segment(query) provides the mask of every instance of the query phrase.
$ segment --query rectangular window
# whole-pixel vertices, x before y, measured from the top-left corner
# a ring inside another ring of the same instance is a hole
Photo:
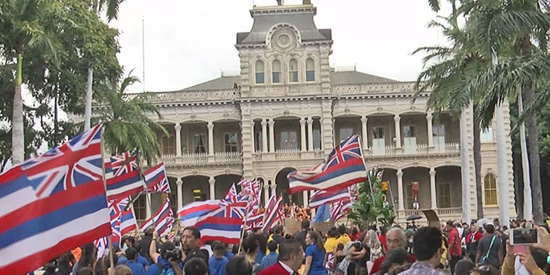
[[[263,84],[264,82],[264,73],[262,72],[257,72],[256,75],[256,83],[259,84]]]
[[[296,71],[290,71],[289,74],[289,82],[298,82],[298,72]]]
[[[406,192],[405,205],[405,209],[413,209],[414,197],[413,198],[412,184],[407,184],[406,187]]]
[[[353,135],[353,128],[341,128],[340,131],[340,142]]]
[[[274,72],[272,73],[273,83],[280,83],[280,72]]]
[[[225,152],[236,152],[238,151],[237,142],[237,133],[229,133],[224,135]]]
[[[315,81],[315,71],[311,70],[312,71],[307,70],[309,71],[306,71],[306,81],[310,82]]]
[[[260,132],[256,132],[255,135],[255,148],[256,152],[261,152],[262,150],[262,133]]]
[[[374,127],[373,130],[373,139],[384,139],[384,128],[382,127]]]
[[[446,183],[441,183],[437,184],[437,207],[442,208],[450,208],[451,206],[450,184]]]
[[[283,149],[296,149],[298,148],[297,143],[297,132],[295,131],[282,131],[280,134],[280,148]]]
[[[140,223],[146,219],[146,197],[148,196],[139,196],[139,198],[138,198],[134,201],[133,206],[135,217],[137,222]]]
[[[164,136],[162,139],[162,151],[164,155],[175,155],[176,153],[175,142],[175,138],[172,134],[170,137]]]
[[[416,137],[416,135],[415,126],[404,126],[403,129],[403,134],[405,138]]]
[[[314,149],[318,150],[321,149],[321,133],[320,129],[313,129],[312,136],[313,134],[313,145]]]
[[[202,153],[206,153],[205,142],[207,140],[203,137],[206,135],[202,134],[195,134],[193,137],[193,152],[196,154]]]
[[[493,142],[494,140],[493,136],[493,132],[492,127],[488,127],[488,128],[482,130],[481,132],[480,141],[483,142]]]

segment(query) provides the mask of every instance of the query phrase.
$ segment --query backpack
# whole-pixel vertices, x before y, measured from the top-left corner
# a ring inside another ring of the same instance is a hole
[[[158,275],[175,275],[174,270],[170,267],[166,269],[164,269],[160,263],[155,264],[158,266],[159,270]]]
[[[494,242],[497,236],[493,235],[489,248],[485,256],[483,256],[480,260],[479,264],[482,265],[487,263],[488,262],[490,253]]]

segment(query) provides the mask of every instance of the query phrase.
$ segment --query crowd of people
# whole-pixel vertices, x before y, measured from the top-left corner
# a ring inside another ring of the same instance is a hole
[[[244,235],[239,245],[224,244],[222,235],[217,241],[201,242],[200,231],[190,226],[180,231],[174,240],[161,239],[153,228],[148,228],[141,237],[124,236],[121,247],[113,247],[109,255],[97,259],[94,244],[88,244],[60,256],[45,265],[43,274],[74,274],[78,275],[127,274],[141,275],[146,274],[229,275],[258,275],[301,274],[313,275],[420,274],[446,274],[469,275],[550,274],[550,236],[547,227],[533,225],[527,222],[511,222],[511,228],[498,226],[498,221],[483,223],[465,223],[449,221],[441,227],[418,227],[413,223],[406,226],[380,227],[374,225],[364,228],[342,225],[330,228],[327,233],[311,229],[309,219],[301,221],[301,230],[292,234],[287,234],[281,225],[268,232],[253,230]],[[509,239],[510,232],[516,228],[531,228],[537,229],[540,241],[521,250],[513,247]]]

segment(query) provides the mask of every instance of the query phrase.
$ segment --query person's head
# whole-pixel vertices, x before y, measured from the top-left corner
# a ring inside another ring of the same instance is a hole
[[[425,227],[418,229],[414,236],[413,244],[414,254],[418,261],[427,261],[431,263],[434,267],[438,265],[440,261],[442,240],[441,232],[439,228],[431,227]]]
[[[216,242],[213,242],[211,246],[212,246],[213,254],[217,257],[221,257],[224,255],[225,251],[225,247],[223,243],[218,241],[214,241]]]
[[[126,236],[124,242],[127,246],[128,247],[133,247],[135,242],[135,238],[131,236]]]
[[[268,248],[270,252],[275,252],[277,250],[278,246],[277,242],[276,242],[272,240],[267,243],[267,248]]]
[[[132,275],[132,271],[131,270],[128,266],[124,265],[120,265],[115,268],[115,275]]]
[[[487,224],[485,227],[486,232],[489,234],[494,234],[495,230],[495,229],[494,225],[490,224]]]
[[[450,220],[446,222],[446,229],[448,230],[452,230],[450,229],[455,228],[455,226],[453,222],[453,221]]]
[[[342,226],[341,224],[338,228],[338,234],[340,235],[342,235],[346,234],[346,226],[342,224]]]
[[[406,234],[404,230],[399,227],[392,227],[386,234],[386,242],[388,250],[390,249],[399,248],[405,248],[406,246]]]
[[[225,269],[227,275],[252,275],[253,270],[252,267],[251,262],[247,260],[242,256],[236,256],[232,258],[228,261],[228,262]]]
[[[274,230],[274,234],[278,235],[282,235],[283,231],[283,227],[281,226],[276,226]]]
[[[470,227],[470,231],[473,233],[475,233],[478,229],[476,224],[472,224]]]
[[[500,274],[499,270],[494,267],[490,265],[483,265],[473,269],[472,270],[470,274],[471,275],[498,275]]]
[[[301,223],[301,226],[302,230],[308,230],[310,227],[310,221],[308,219],[304,219]]]
[[[192,227],[185,227],[181,236],[181,240],[182,246],[184,250],[189,250],[193,249],[197,247],[200,239],[200,233],[196,228]]]
[[[242,242],[242,248],[245,253],[250,256],[255,257],[256,254],[258,250],[259,244],[255,234],[254,234],[247,236]]]
[[[381,263],[380,270],[381,270],[380,274],[384,274],[387,273],[392,269],[398,266],[400,266],[407,263],[408,261],[408,253],[405,249],[399,248],[393,248],[395,249],[390,249],[386,254],[384,261]]]
[[[176,249],[175,245],[171,242],[165,242],[159,245],[161,246],[158,247],[158,251],[162,258],[164,259],[168,259],[167,251],[173,251]]]
[[[473,262],[469,259],[463,259],[458,261],[455,267],[455,275],[469,275],[471,271],[475,266]]]
[[[76,275],[93,275],[94,273],[94,272],[91,267],[82,267],[84,268],[79,268],[77,272],[76,271]]]
[[[307,245],[314,244],[317,248],[319,250],[323,251],[324,249],[323,242],[319,233],[312,231],[311,231],[306,234],[306,236],[305,241]]]
[[[183,269],[185,274],[202,275],[206,275],[208,271],[208,269],[207,265],[203,259],[195,257],[195,258],[190,259],[185,265]]]
[[[150,226],[146,228],[144,232],[144,236],[147,236],[152,237],[155,230],[155,227],[154,226]]]
[[[331,238],[336,238],[338,235],[336,228],[332,228],[327,232],[327,236]]]
[[[89,266],[91,267],[93,263],[96,259],[96,249],[93,243],[86,243],[88,244],[84,244],[81,248],[81,256],[78,262],[80,268]]]
[[[279,250],[278,260],[284,263],[290,267],[296,272],[301,266],[302,262],[304,258],[304,253],[303,248],[299,241],[292,239],[288,240],[284,240],[280,245]]]
[[[345,246],[341,243],[338,243],[336,247],[336,250],[339,251],[343,251],[344,247]]]
[[[125,250],[126,259],[127,258],[129,260],[136,260],[137,252],[134,248],[130,247]]]

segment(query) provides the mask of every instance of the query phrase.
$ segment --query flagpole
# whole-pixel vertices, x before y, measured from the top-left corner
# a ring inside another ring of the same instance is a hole
[[[247,222],[248,221],[249,211],[246,211],[245,216],[244,222],[242,227],[240,237],[238,251],[240,251],[242,244],[245,230]],[[262,180],[262,185],[261,183],[258,193],[260,196],[263,188],[264,183]],[[247,210],[248,206],[244,209]],[[258,200],[258,203],[260,203],[260,200]],[[265,220],[265,216],[264,214],[264,218]],[[251,189],[253,189],[252,187]],[[253,207],[252,208],[253,210]]]
[[[106,191],[106,183],[105,166],[105,162],[104,133],[103,128],[100,135],[100,150],[101,154],[102,172],[102,177],[105,193]],[[107,237],[109,253],[110,263],[111,268],[115,269],[114,260],[112,246],[111,239],[112,231],[111,234]]]

